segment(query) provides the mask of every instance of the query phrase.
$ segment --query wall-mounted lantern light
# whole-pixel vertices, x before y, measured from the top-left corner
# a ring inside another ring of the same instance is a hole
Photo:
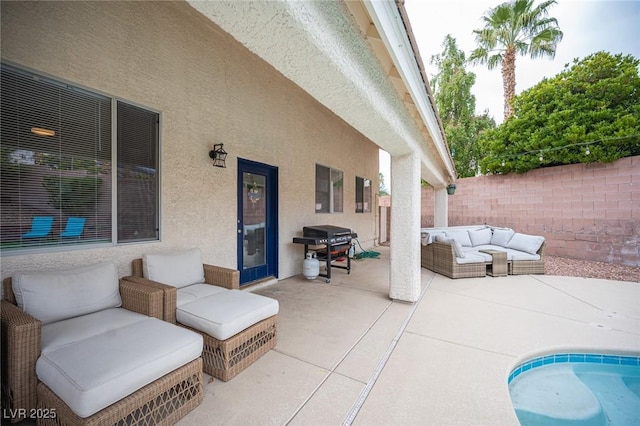
[[[226,168],[225,160],[226,162],[227,152],[223,148],[223,144],[214,144],[213,150],[209,151],[209,156],[213,161],[213,166],[219,167]]]

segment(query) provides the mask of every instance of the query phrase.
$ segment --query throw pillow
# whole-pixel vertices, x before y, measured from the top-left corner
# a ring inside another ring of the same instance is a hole
[[[143,271],[145,278],[179,288],[198,283],[203,283],[205,278],[201,252],[197,247],[192,249],[170,253],[156,253],[143,255]]]
[[[471,241],[473,247],[481,245],[486,245],[491,244],[492,232],[490,228],[483,228],[481,229],[468,231],[469,237]]]
[[[508,247],[516,250],[523,251],[530,254],[536,254],[540,248],[544,241],[544,237],[540,236],[536,236],[523,234],[519,233],[515,233],[508,243]]]
[[[437,241],[437,237],[440,236],[445,236],[445,235],[444,231],[436,230],[429,232],[430,236],[430,240],[429,243],[431,243]]]
[[[118,307],[122,305],[119,289],[118,271],[116,265],[111,262],[97,264],[64,270],[33,272],[19,272],[12,277],[12,287],[18,306],[26,312],[46,324],[111,308]]]
[[[501,229],[499,228],[493,228],[493,234],[491,240],[491,244],[503,247],[508,247],[508,243],[515,233],[512,229],[506,228]]]
[[[444,236],[439,235],[436,237],[436,241],[452,245],[453,246],[456,257],[464,258],[465,254],[460,243],[456,240],[455,239]]]

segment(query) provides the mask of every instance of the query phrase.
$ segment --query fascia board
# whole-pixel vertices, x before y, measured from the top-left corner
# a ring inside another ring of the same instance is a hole
[[[397,69],[410,92],[412,98],[434,141],[437,150],[451,177],[455,176],[454,168],[443,139],[435,112],[432,107],[408,36],[400,15],[394,1],[378,0],[364,0],[364,4],[378,30],[383,41]]]

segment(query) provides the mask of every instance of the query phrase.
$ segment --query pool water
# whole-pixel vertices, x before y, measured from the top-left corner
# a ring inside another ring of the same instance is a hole
[[[514,409],[522,426],[555,425],[559,426],[572,425],[589,426],[610,425],[617,426],[640,425],[640,356],[627,356],[592,354],[557,354],[533,359],[516,367],[509,377],[508,384]]]

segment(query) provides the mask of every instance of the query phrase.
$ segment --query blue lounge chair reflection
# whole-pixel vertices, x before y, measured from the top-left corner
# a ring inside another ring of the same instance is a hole
[[[70,217],[67,222],[64,231],[60,233],[60,237],[67,238],[78,238],[82,234],[86,218],[82,217]]]
[[[45,237],[50,233],[52,226],[54,218],[51,216],[41,216],[33,218],[30,231],[22,235],[22,238],[41,238]]]

